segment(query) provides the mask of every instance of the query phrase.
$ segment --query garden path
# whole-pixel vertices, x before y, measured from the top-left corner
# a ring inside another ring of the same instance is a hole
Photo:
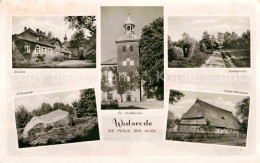
[[[224,60],[222,56],[221,52],[217,52],[215,51],[205,62],[201,67],[202,68],[224,68],[226,67],[225,64]]]

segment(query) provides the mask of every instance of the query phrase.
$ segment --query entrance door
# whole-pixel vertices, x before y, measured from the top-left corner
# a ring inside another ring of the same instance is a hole
[[[129,101],[131,101],[131,94],[127,94],[126,96],[126,100]]]

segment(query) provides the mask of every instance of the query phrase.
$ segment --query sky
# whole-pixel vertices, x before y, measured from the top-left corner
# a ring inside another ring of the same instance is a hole
[[[185,32],[189,34],[191,38],[195,38],[198,42],[202,37],[202,33],[206,30],[212,35],[213,34],[217,39],[217,32],[225,32],[227,31],[232,32],[232,31],[236,32],[239,36],[244,32],[245,32],[250,29],[250,17],[244,16],[176,16],[172,17],[168,17],[168,34],[171,38],[172,41],[177,41],[182,38],[182,34]]]
[[[42,103],[49,103],[52,107],[55,102],[61,102],[65,104],[71,104],[74,100],[78,100],[80,97],[80,91],[78,90],[74,90],[72,91],[58,92],[45,94],[33,95],[17,97],[14,100],[14,106],[16,111],[22,104],[29,112],[30,112],[37,108],[41,107]]]
[[[154,19],[161,17],[163,17],[163,8],[161,7],[101,7],[101,61],[103,62],[111,58],[116,58],[117,56],[116,45],[115,41],[121,36],[124,34],[124,30],[123,26],[124,24],[127,20],[128,16],[128,12],[130,11],[131,19],[135,25],[134,31],[136,36],[137,35],[140,39],[141,34],[141,30],[145,25],[149,25]]]
[[[55,38],[56,37],[60,39],[63,43],[65,34],[66,33],[68,40],[69,41],[76,30],[75,29],[73,30],[68,28],[69,24],[68,23],[66,24],[64,20],[64,16],[17,16],[12,18],[12,34],[19,34],[24,31],[24,27],[30,28],[36,31],[37,28],[43,32],[45,32],[47,35],[50,30],[53,34]],[[89,33],[86,29],[85,31],[85,35],[89,35]]]
[[[174,113],[176,117],[181,118],[183,114],[187,112],[195,102],[197,98],[208,103],[226,110],[231,111],[235,116],[236,110],[235,105],[239,102],[248,96],[233,95],[221,94],[214,93],[202,92],[185,91],[179,90],[180,92],[184,93],[185,96],[183,98],[173,105],[171,104],[169,104],[169,110],[173,112]]]

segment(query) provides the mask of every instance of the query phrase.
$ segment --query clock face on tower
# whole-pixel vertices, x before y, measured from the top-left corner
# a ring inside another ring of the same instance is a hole
[[[130,46],[130,44],[128,42],[126,45],[127,50]]]

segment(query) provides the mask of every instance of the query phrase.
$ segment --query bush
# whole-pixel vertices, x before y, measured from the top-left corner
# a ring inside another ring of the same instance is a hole
[[[199,52],[199,53],[194,54],[192,57],[188,58],[184,58],[177,60],[173,61],[169,63],[169,67],[175,68],[173,67],[182,68],[199,67],[203,64],[205,63],[205,61],[208,57],[208,55],[204,53]]]
[[[179,47],[174,46],[168,49],[168,57],[169,61],[180,59],[184,57],[183,49]]]
[[[53,56],[52,61],[53,62],[63,62],[65,58],[65,56],[61,54],[60,54]]]

